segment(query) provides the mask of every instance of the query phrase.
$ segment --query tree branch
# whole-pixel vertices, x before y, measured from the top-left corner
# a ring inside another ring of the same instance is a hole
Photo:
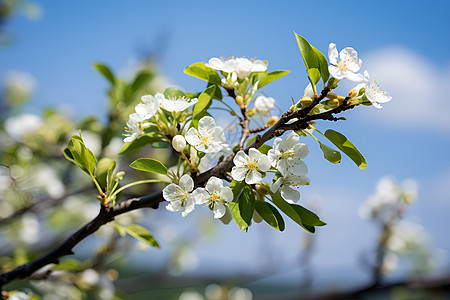
[[[59,263],[59,259],[65,256],[74,254],[72,249],[85,238],[97,231],[102,226],[113,220],[117,216],[130,211],[146,207],[155,209],[158,208],[159,203],[163,201],[162,192],[138,198],[129,199],[118,204],[112,207],[101,206],[100,211],[96,218],[95,218],[69,237],[58,246],[51,251],[36,259],[7,272],[0,274],[0,291],[3,286],[14,280],[29,277],[35,272],[46,265],[53,263]]]

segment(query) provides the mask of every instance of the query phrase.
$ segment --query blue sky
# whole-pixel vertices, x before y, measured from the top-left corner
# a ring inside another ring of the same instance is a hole
[[[367,238],[374,237],[376,232],[373,226],[357,218],[358,207],[374,189],[377,180],[384,175],[393,175],[400,181],[411,177],[419,182],[419,199],[408,214],[409,218],[422,224],[431,235],[436,246],[450,254],[450,242],[445,231],[449,227],[450,195],[450,162],[448,156],[450,149],[450,120],[446,115],[450,108],[446,87],[450,86],[449,32],[450,26],[450,1],[412,1],[322,1],[313,1],[238,1],[214,2],[186,1],[37,1],[44,13],[40,20],[32,21],[20,15],[12,19],[6,26],[13,37],[13,44],[0,50],[0,78],[11,70],[28,71],[36,78],[37,87],[28,110],[37,114],[44,107],[70,102],[79,117],[87,113],[102,116],[106,102],[107,83],[92,69],[93,62],[104,62],[117,71],[126,70],[130,60],[144,49],[161,50],[160,69],[171,82],[188,90],[199,91],[205,83],[182,73],[183,68],[191,63],[219,56],[248,56],[269,60],[269,70],[283,69],[292,70],[291,74],[263,89],[266,94],[275,98],[279,107],[287,109],[291,98],[301,96],[307,83],[306,75],[293,32],[297,32],[326,55],[329,42],[335,42],[339,50],[349,45],[356,49],[363,61],[363,69],[367,69],[394,98],[379,111],[373,107],[365,107],[347,112],[348,121],[321,125],[320,129],[335,128],[355,143],[368,160],[368,168],[362,172],[345,157],[340,165],[333,165],[322,159],[318,145],[307,139],[310,153],[306,160],[312,185],[302,190],[302,199],[318,194],[321,198],[322,218],[330,224],[320,229],[317,238],[320,249],[315,260],[317,266],[325,268],[340,265],[358,268],[357,254],[371,245]],[[270,232],[270,238],[281,245],[286,256],[295,256],[299,242],[293,247],[292,237],[302,236],[294,224],[288,224],[290,228],[284,233]],[[227,238],[251,248],[258,231],[243,234],[234,229],[221,229]],[[205,245],[220,250],[224,245]]]

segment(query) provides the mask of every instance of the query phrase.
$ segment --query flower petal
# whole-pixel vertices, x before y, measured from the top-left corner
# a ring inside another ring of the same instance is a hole
[[[281,188],[280,193],[283,199],[284,199],[289,203],[293,203],[298,202],[298,201],[300,198],[300,193],[299,191],[288,186],[284,186],[282,187]]]
[[[223,183],[222,180],[216,177],[212,176],[213,177],[210,177],[205,187],[206,190],[211,194],[215,192],[216,190],[220,191],[223,187]]]
[[[222,70],[224,63],[221,59],[217,58],[213,57],[215,58],[211,58],[208,62],[209,67],[210,67],[216,70]]]
[[[234,166],[231,171],[231,175],[234,180],[239,181],[240,181],[244,180],[246,174],[248,170],[249,169],[238,166]]]
[[[200,144],[201,142],[198,132],[195,128],[191,127],[188,131],[185,136],[186,140],[190,145],[195,146]]]
[[[179,183],[180,188],[188,192],[192,191],[194,186],[194,182],[191,176],[187,174],[185,174],[180,178]]]
[[[248,156],[246,155],[244,151],[240,150],[241,151],[238,151],[233,159],[233,161],[236,166],[240,166],[244,165],[247,161]]]
[[[338,52],[334,43],[330,43],[329,46],[328,52],[329,60],[332,65],[337,65]]]
[[[245,178],[245,182],[248,184],[254,184],[261,181],[262,177],[261,173],[255,170],[250,170],[247,174]]]
[[[216,202],[214,205],[213,210],[214,214],[214,218],[220,218],[224,216],[226,212],[226,208],[224,204],[225,203],[220,202]]]
[[[269,170],[271,166],[271,164],[268,157],[266,155],[262,154],[260,158],[258,160],[257,166],[261,171],[265,172]]]

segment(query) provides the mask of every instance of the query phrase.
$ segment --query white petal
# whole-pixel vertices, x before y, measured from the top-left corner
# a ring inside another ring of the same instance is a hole
[[[204,188],[197,188],[189,196],[195,204],[197,204],[201,205],[206,203],[209,195],[205,190]]]
[[[302,96],[307,97],[309,97],[313,99],[314,99],[315,96],[314,91],[310,82],[305,89],[304,91],[304,95]]]
[[[163,198],[167,201],[172,201],[180,199],[179,194],[179,186],[173,183],[171,183],[163,189]]]
[[[221,59],[217,58],[211,58],[208,62],[209,67],[210,67],[216,70],[222,70],[224,63]]]
[[[194,182],[190,175],[186,174],[180,178],[179,183],[180,188],[188,192],[192,191],[194,186]]]
[[[259,157],[257,166],[261,171],[265,172],[269,170],[271,166],[271,164],[268,157],[266,155],[262,154],[260,158]]]
[[[226,141],[223,128],[219,126],[214,126],[216,127],[212,128],[211,133],[215,142],[219,142],[222,143],[226,142]]]
[[[297,158],[302,159],[306,157],[309,153],[309,148],[304,144],[298,144],[293,147],[294,154],[294,158]]]
[[[336,65],[338,62],[337,63],[338,53],[336,47],[337,46],[333,43],[330,43],[329,46],[328,52],[329,60],[332,65]]]
[[[220,202],[216,202],[214,205],[213,210],[214,214],[214,218],[220,218],[224,216],[226,212],[226,208],[224,204]]]
[[[273,183],[270,187],[270,189],[272,193],[276,193],[280,187],[282,183],[282,178],[278,178],[275,183]]]
[[[261,156],[262,155],[258,149],[254,148],[250,148],[248,152],[248,156],[249,156],[251,161],[254,161],[259,160],[259,159]]]
[[[165,99],[165,96],[161,93],[156,93],[155,95],[155,99],[156,99],[158,104],[156,105],[159,106],[161,104],[163,99]]]
[[[210,177],[205,187],[207,191],[211,194],[215,192],[215,190],[219,190],[219,191],[223,188],[223,184],[222,180],[216,177],[212,176],[213,177]]]
[[[268,155],[267,155],[270,162],[273,167],[276,167],[277,163],[279,159],[279,155],[278,157],[275,153],[275,150],[274,149],[270,149],[268,152]]]
[[[254,170],[250,170],[247,174],[245,178],[245,182],[248,184],[254,184],[261,181],[262,177],[261,173],[258,173],[260,172]]]
[[[215,120],[211,117],[209,116],[205,116],[200,119],[198,124],[198,128],[202,128],[211,130],[215,128],[213,127],[217,127],[216,126]]]
[[[248,170],[249,169],[237,166],[234,166],[231,171],[231,175],[233,179],[237,181],[241,181],[244,180],[246,174]]]
[[[198,135],[198,131],[195,128],[191,127],[188,131],[185,136],[186,140],[190,145],[195,146],[200,144],[201,142],[201,141]]]
[[[285,186],[281,187],[280,193],[283,199],[284,199],[289,203],[293,203],[298,202],[298,201],[300,198],[300,192],[288,186]]]
[[[257,61],[254,61],[251,68],[251,72],[263,72],[267,70],[267,66],[264,62],[260,60],[255,60]]]
[[[184,217],[194,210],[195,208],[195,202],[192,200],[185,202],[185,206],[183,207],[182,216],[183,217]]]
[[[224,64],[222,70],[223,71],[227,73],[229,73],[234,72],[238,65],[238,62],[234,59],[228,59]]]
[[[244,165],[247,161],[247,156],[244,151],[240,150],[241,151],[238,151],[233,159],[233,161],[236,166],[240,166]]]
[[[223,187],[223,188],[219,193],[222,200],[227,202],[231,202],[233,199],[233,194],[232,190],[228,187]]]
[[[290,150],[294,148],[295,145],[298,145],[299,141],[299,135],[292,131],[284,138],[281,146],[284,151]]]
[[[181,203],[180,201],[172,201],[174,202],[169,202],[169,203],[166,207],[166,208],[168,211],[172,211],[173,212],[178,211],[182,208]]]
[[[302,176],[306,175],[308,171],[308,167],[307,166],[302,160],[298,159],[287,160],[287,171],[293,174],[298,176]],[[286,175],[286,173],[283,174],[283,172],[279,171],[284,175]]]
[[[328,67],[330,75],[333,77],[339,80],[343,79],[344,77],[341,71],[341,69],[336,66],[332,65],[329,65]]]

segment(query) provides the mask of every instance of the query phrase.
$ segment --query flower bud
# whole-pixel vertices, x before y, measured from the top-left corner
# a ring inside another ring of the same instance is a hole
[[[352,88],[349,92],[348,97],[351,98],[356,97],[358,94],[358,90],[357,92],[356,88]]]
[[[333,92],[329,92],[326,96],[327,98],[332,99],[337,99],[338,96],[334,93]]]
[[[243,99],[243,97],[239,95],[237,96],[236,96],[235,100],[238,105],[241,106],[244,104]]]
[[[313,99],[311,97],[305,96],[301,98],[300,101],[299,101],[302,108],[310,106],[313,102]]]
[[[175,150],[179,152],[183,152],[186,147],[186,142],[185,138],[181,135],[177,135],[173,137],[172,141],[172,145]]]
[[[279,117],[277,116],[273,116],[269,118],[267,122],[267,124],[270,128],[271,127],[276,124],[279,121]]]
[[[329,106],[327,107],[334,109],[332,108],[337,108],[339,105],[339,100],[337,99],[331,99],[326,101],[325,100],[325,105]]]
[[[256,113],[256,109],[254,108],[251,109],[247,111],[247,115],[250,117],[254,115]]]

